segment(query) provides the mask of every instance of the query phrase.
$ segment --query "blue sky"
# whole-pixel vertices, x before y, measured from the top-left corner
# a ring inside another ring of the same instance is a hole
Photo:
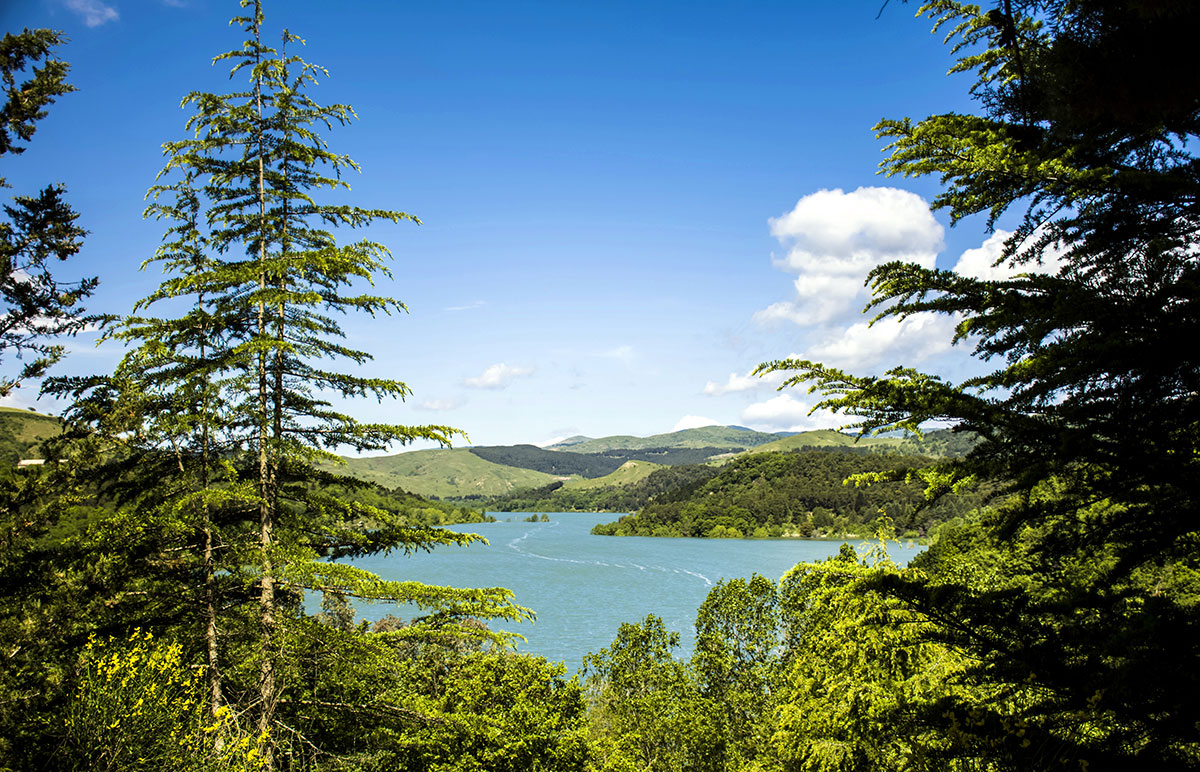
[[[377,226],[368,234],[394,251],[394,279],[378,286],[410,306],[408,316],[347,321],[352,344],[375,354],[370,374],[404,380],[415,393],[406,403],[362,403],[351,410],[363,420],[447,424],[464,429],[474,444],[544,443],[568,435],[651,434],[704,423],[740,424],[771,431],[839,425],[837,417],[806,415],[811,396],[745,377],[759,362],[798,353],[868,374],[901,363],[959,378],[970,366],[962,346],[949,350],[950,319],[914,319],[904,325],[864,329],[862,278],[872,265],[897,257],[984,274],[999,243],[974,219],[950,229],[945,215],[926,212],[938,181],[878,177],[882,146],[870,129],[879,118],[971,110],[967,76],[947,76],[950,54],[912,4],[775,2],[338,3],[266,0],[266,30],[288,28],[308,41],[303,55],[331,72],[315,93],[322,102],[350,102],[361,120],[328,136],[330,146],[362,164],[345,202],[412,212],[425,223]],[[237,3],[208,0],[29,0],[0,6],[5,30],[51,26],[72,39],[62,51],[78,90],[54,104],[25,155],[2,160],[14,194],[62,181],[90,236],[78,261],[62,271],[102,278],[92,309],[123,314],[161,279],[156,269],[137,270],[158,244],[162,227],[141,217],[144,195],[161,165],[161,143],[183,137],[185,92],[231,90],[226,67],[209,63],[213,55],[240,45],[240,30],[227,24]],[[121,356],[115,344],[78,338],[59,373],[104,372]],[[26,389],[8,403],[60,410]]]

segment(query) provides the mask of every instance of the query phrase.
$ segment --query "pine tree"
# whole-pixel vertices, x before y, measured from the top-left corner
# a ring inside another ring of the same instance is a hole
[[[377,646],[353,640],[358,633],[314,624],[301,613],[298,600],[306,589],[365,599],[413,603],[428,610],[427,624],[405,632],[409,638],[435,626],[439,635],[485,636],[501,642],[506,636],[463,623],[468,617],[521,619],[529,616],[504,589],[465,590],[383,580],[354,566],[324,559],[473,542],[476,537],[416,524],[378,508],[342,501],[320,490],[327,484],[355,485],[354,481],[317,469],[344,445],[366,451],[421,438],[447,444],[458,431],[447,427],[360,423],[322,396],[404,398],[409,390],[401,381],[342,373],[326,363],[341,358],[361,367],[371,356],[343,345],[338,314],[403,312],[405,306],[385,296],[347,293],[348,288],[386,274],[387,248],[366,240],[340,246],[331,230],[338,227],[359,228],[378,220],[415,220],[402,212],[337,205],[318,199],[318,191],[346,188],[340,174],[358,166],[328,149],[322,133],[355,117],[348,105],[320,106],[306,92],[323,70],[286,51],[304,42],[285,31],[279,50],[263,44],[261,4],[245,0],[246,15],[235,18],[247,37],[242,47],[215,58],[232,63],[231,77],[246,77],[246,89],[228,94],[191,93],[183,102],[195,112],[187,124],[194,138],[165,144],[168,161],[150,213],[174,222],[158,258],[169,275],[157,292],[138,305],[143,309],[160,300],[190,299],[191,311],[174,318],[133,317],[116,333],[134,346],[110,388],[119,394],[108,406],[126,404],[140,430],[129,435],[162,457],[174,455],[177,484],[160,487],[164,511],[187,514],[203,558],[205,648],[210,665],[210,703],[215,712],[225,698],[256,706],[263,756],[273,766],[279,704],[295,713],[331,708],[284,693],[302,677],[297,668],[315,635],[328,638],[340,657],[382,656]],[[247,574],[257,596],[257,685],[249,691],[244,670],[221,681],[217,608],[232,621],[250,598],[232,586],[224,598],[214,598],[216,576],[238,577]],[[253,552],[247,551],[246,506],[257,509]],[[217,512],[232,529],[223,534]]]
[[[1200,364],[1189,341],[1200,333],[1194,173],[1200,129],[1200,79],[1186,52],[1200,28],[1200,9],[1188,2],[999,2],[989,11],[950,0],[936,0],[920,10],[951,30],[961,72],[973,72],[982,114],[881,121],[876,131],[891,142],[887,174],[939,174],[947,188],[933,203],[957,219],[983,212],[991,224],[1011,209],[1023,216],[1001,260],[1018,274],[1007,280],[981,280],[895,262],[870,274],[876,319],[928,312],[951,314],[958,320],[956,340],[973,345],[976,357],[999,367],[957,385],[903,366],[880,377],[860,377],[804,360],[764,363],[759,372],[795,371],[786,385],[810,384],[825,395],[822,406],[860,417],[861,431],[916,430],[929,420],[948,420],[982,438],[967,458],[905,473],[926,480],[930,497],[983,479],[997,482],[1000,493],[983,523],[949,534],[922,559],[933,578],[896,579],[889,592],[941,621],[939,636],[978,663],[965,676],[975,695],[928,705],[920,720],[942,728],[948,741],[925,762],[933,766],[978,759],[1003,768],[1030,769],[1066,764],[1090,768],[1163,768],[1200,763],[1200,734],[1197,710],[1196,527],[1199,491]],[[1056,274],[1019,272],[1054,253],[1064,265]]]
[[[92,292],[98,283],[95,277],[67,283],[52,276],[51,262],[65,260],[79,252],[85,231],[74,223],[79,216],[65,200],[63,185],[49,185],[35,195],[16,196],[4,209],[7,219],[0,223],[0,354],[28,359],[15,377],[0,378],[0,396],[5,396],[25,380],[42,376],[63,355],[62,345],[46,341],[47,337],[76,334],[95,322],[80,305]],[[66,80],[69,66],[55,56],[55,49],[66,41],[62,33],[40,28],[16,34],[6,33],[0,43],[0,78],[4,91],[4,103],[0,107],[0,156],[23,153],[36,131],[37,123],[47,115],[46,109],[57,97],[75,90]],[[33,64],[31,78],[20,83],[16,80]],[[10,187],[0,175],[0,188]]]

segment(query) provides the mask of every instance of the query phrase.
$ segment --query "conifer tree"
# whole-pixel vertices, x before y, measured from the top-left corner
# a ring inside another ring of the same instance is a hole
[[[963,675],[969,691],[909,712],[904,720],[939,727],[945,742],[925,763],[936,768],[976,762],[1000,768],[1170,768],[1200,764],[1200,716],[1197,712],[1196,513],[1200,505],[1197,429],[1200,425],[1200,361],[1187,341],[1197,339],[1199,221],[1194,196],[1200,122],[1200,78],[1187,52],[1200,29],[1200,9],[1192,2],[998,2],[989,10],[951,0],[934,0],[920,10],[950,31],[961,72],[973,72],[982,114],[881,121],[876,128],[892,150],[882,169],[890,175],[940,174],[946,189],[933,203],[956,219],[982,212],[991,224],[1011,209],[1022,216],[1000,259],[1016,276],[987,281],[897,262],[870,273],[876,319],[930,312],[955,315],[957,334],[992,371],[958,384],[900,366],[881,377],[860,377],[802,359],[765,363],[759,372],[792,371],[786,386],[808,384],[825,395],[820,406],[858,416],[861,431],[917,430],[929,420],[951,420],[982,439],[966,459],[903,473],[925,479],[931,498],[978,480],[995,481],[999,495],[981,524],[950,533],[921,560],[931,577],[899,576],[887,582],[889,592],[940,621],[937,635],[977,663]],[[1057,273],[1021,272],[1054,254],[1064,266]]]
[[[52,261],[63,261],[79,252],[85,231],[76,224],[78,215],[65,200],[63,185],[49,185],[34,195],[20,195],[3,207],[6,218],[0,222],[0,356],[11,355],[26,360],[16,377],[0,377],[0,396],[4,396],[27,379],[40,377],[63,355],[62,345],[45,340],[51,336],[77,334],[96,320],[87,316],[81,304],[98,285],[95,277],[67,283],[55,278],[51,271]],[[0,108],[0,156],[25,153],[27,143],[35,134],[38,122],[47,116],[47,108],[57,97],[75,90],[66,80],[69,65],[55,56],[55,49],[66,41],[62,34],[45,28],[5,34],[0,43],[0,78],[4,101]],[[18,83],[18,78],[32,66],[29,79]],[[0,188],[10,187],[0,175]]]
[[[344,346],[338,315],[360,311],[374,315],[406,310],[389,297],[347,291],[386,273],[387,248],[368,240],[339,245],[331,229],[416,219],[401,212],[337,205],[320,200],[318,191],[346,188],[340,174],[358,168],[351,159],[328,150],[322,133],[355,117],[348,105],[320,106],[305,91],[323,71],[286,50],[304,42],[286,31],[278,50],[263,43],[261,3],[243,0],[247,13],[234,19],[246,35],[242,47],[214,59],[232,62],[231,78],[245,78],[246,88],[229,94],[190,93],[183,102],[195,112],[187,124],[194,138],[166,144],[167,164],[149,213],[174,222],[158,257],[169,275],[157,292],[138,305],[144,309],[159,300],[190,298],[192,311],[175,318],[132,317],[116,333],[134,346],[111,386],[132,406],[171,403],[171,418],[158,409],[135,437],[160,454],[173,448],[179,485],[162,502],[172,513],[188,512],[203,566],[205,647],[210,664],[210,705],[215,712],[225,698],[256,705],[263,755],[273,766],[277,705],[295,711],[316,703],[286,696],[300,652],[314,634],[348,642],[356,633],[306,623],[297,603],[304,590],[334,592],[346,597],[414,603],[428,610],[441,635],[506,636],[461,623],[469,617],[526,618],[505,589],[464,590],[381,580],[368,572],[322,558],[470,543],[478,538],[407,522],[402,515],[339,500],[321,491],[322,484],[354,482],[316,468],[342,446],[368,451],[421,438],[447,444],[457,431],[448,427],[363,424],[334,406],[323,396],[404,398],[409,390],[402,382],[340,372],[328,363],[341,358],[357,366],[370,361],[370,354]],[[243,668],[233,697],[220,679],[217,613],[241,613],[250,596],[233,588],[215,603],[214,572],[223,577],[247,576],[257,597],[257,683],[250,693]],[[379,648],[350,642],[340,656],[366,656]],[[257,511],[251,553],[245,517],[249,505]],[[419,624],[404,635],[421,635]]]

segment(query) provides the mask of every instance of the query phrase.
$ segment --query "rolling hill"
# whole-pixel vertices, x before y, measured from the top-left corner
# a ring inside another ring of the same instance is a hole
[[[21,458],[33,458],[40,457],[35,447],[42,441],[60,433],[61,425],[58,418],[22,409],[7,407],[0,407],[0,463],[13,467]]]
[[[617,487],[630,485],[646,478],[655,471],[667,467],[663,465],[645,461],[630,460],[608,475],[592,479],[573,479],[565,481],[563,487],[567,489],[598,489],[608,487]]]
[[[899,438],[885,437],[866,437],[860,438],[833,430],[815,430],[800,433],[785,437],[757,446],[746,451],[747,454],[766,452],[786,452],[803,448],[884,449],[897,449],[903,441]]]
[[[872,437],[861,438],[831,430],[809,431],[788,436],[751,431],[734,427],[711,426],[646,437],[618,435],[595,439],[578,436],[544,449],[532,445],[488,446],[461,449],[413,451],[385,457],[350,459],[341,472],[389,487],[398,487],[427,497],[475,499],[508,495],[521,490],[539,489],[559,481],[566,490],[584,491],[626,485],[643,479],[659,468],[693,464],[722,464],[744,455],[819,448],[863,452],[883,451],[937,456],[961,454],[970,449],[971,439],[947,430],[927,433],[924,438]]]
[[[467,449],[434,449],[408,452],[390,456],[346,459],[346,466],[328,467],[333,470],[388,487],[395,487],[424,496],[449,497],[462,497],[470,495],[492,496],[505,494],[518,489],[543,486],[562,477],[541,472],[496,464],[483,459]]]
[[[862,488],[844,483],[853,474],[925,466],[932,460],[928,457],[866,451],[854,453],[835,446],[792,451],[743,454],[727,465],[711,469],[710,478],[694,478],[647,499],[638,512],[624,516],[614,522],[595,526],[592,532],[599,535],[760,537],[868,535],[873,520],[884,511],[907,538],[926,535],[933,526],[978,507],[986,497],[977,490],[946,496],[926,508],[923,483],[879,482]],[[687,467],[675,467],[672,472],[681,473]]]
[[[792,435],[746,450],[743,455],[767,452],[786,452],[804,449],[840,449],[912,454],[940,457],[965,455],[974,444],[975,440],[971,435],[954,432],[948,428],[925,433],[923,437],[895,437],[889,436],[861,438],[833,430],[815,430]]]
[[[645,437],[637,437],[629,435],[616,435],[596,439],[573,437],[551,446],[546,449],[580,453],[601,453],[612,450],[644,450],[654,448],[698,448],[745,449],[754,447],[779,439],[779,435],[723,426],[707,426]]]
[[[467,449],[472,453],[492,463],[536,471],[558,476],[577,475],[586,478],[600,478],[617,470],[625,462],[623,458],[591,453],[567,453],[545,449],[529,444],[507,446],[478,446]]]

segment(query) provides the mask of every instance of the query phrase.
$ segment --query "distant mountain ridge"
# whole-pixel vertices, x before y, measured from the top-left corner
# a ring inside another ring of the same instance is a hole
[[[593,453],[544,449],[531,445],[479,446],[469,448],[470,452],[492,463],[557,475],[578,476],[588,479],[601,478],[614,472],[623,465],[631,461],[644,462],[665,466],[704,463],[714,459],[730,456],[745,449],[709,446],[697,447],[653,447],[641,449],[614,449]]]
[[[556,450],[577,453],[599,453],[611,450],[644,450],[652,448],[690,448],[711,447],[729,449],[746,449],[780,439],[783,435],[760,432],[741,427],[717,426],[706,426],[673,432],[642,437],[627,435],[615,435],[596,439],[579,436],[546,447],[547,450]]]
[[[709,426],[644,437],[622,435],[594,438],[577,435],[545,448],[532,445],[484,446],[447,450],[412,451],[391,456],[346,459],[345,473],[390,487],[398,487],[421,495],[445,498],[488,498],[565,482],[571,487],[590,480],[588,487],[609,484],[598,482],[610,478],[613,485],[623,485],[629,478],[629,469],[617,474],[631,461],[669,467],[682,465],[723,463],[746,454],[818,448],[865,452],[881,451],[933,455],[961,455],[970,449],[971,439],[947,430],[928,433],[924,438],[876,437],[860,438],[832,430],[767,433],[736,426]],[[634,466],[644,474],[648,467]]]

